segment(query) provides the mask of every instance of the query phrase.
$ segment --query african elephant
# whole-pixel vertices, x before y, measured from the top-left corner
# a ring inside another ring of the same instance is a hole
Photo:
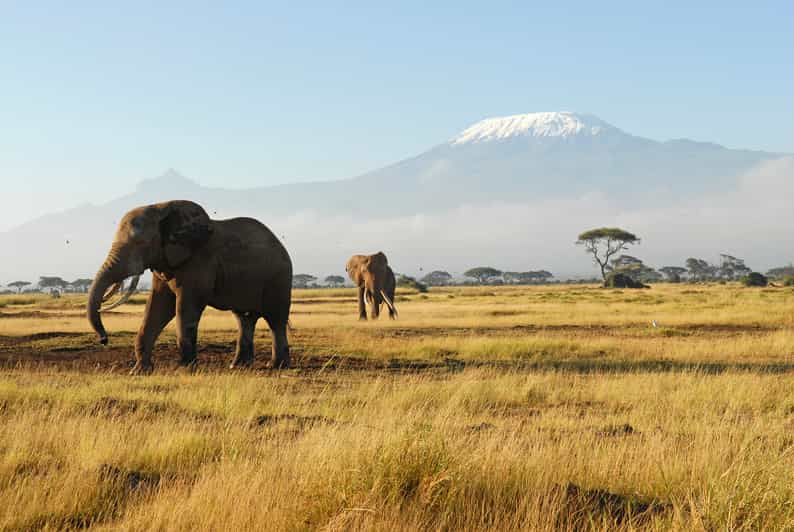
[[[250,366],[254,359],[253,339],[256,323],[261,316],[268,322],[273,338],[271,362],[273,367],[284,368],[290,365],[288,341],[286,332],[291,302],[292,263],[289,254],[273,233],[259,221],[249,218],[212,220],[200,205],[189,201],[177,200],[135,208],[124,215],[120,223],[106,260],[97,272],[88,296],[87,317],[102,344],[107,344],[107,334],[99,314],[126,301],[136,286],[138,277],[148,268],[153,272],[152,287],[135,343],[136,362],[132,374],[148,373],[153,370],[151,355],[155,341],[165,326],[176,316],[177,338],[182,366],[195,364],[198,323],[206,306],[233,311],[238,323],[237,348],[231,368]],[[108,307],[100,307],[125,279],[133,276],[131,286],[120,301]]]
[[[380,305],[385,301],[389,309],[389,315],[392,320],[398,315],[394,303],[394,296],[396,283],[394,273],[388,265],[387,259],[383,251],[372,255],[354,255],[347,261],[346,270],[350,278],[358,288],[358,299],[359,319],[366,320],[365,299],[371,306],[371,319],[379,318]]]

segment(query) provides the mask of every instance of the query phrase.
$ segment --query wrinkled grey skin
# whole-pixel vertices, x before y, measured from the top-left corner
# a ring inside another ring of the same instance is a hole
[[[358,288],[358,300],[359,320],[367,320],[365,301],[371,304],[371,319],[378,319],[380,311],[380,307],[384,302],[384,294],[388,299],[389,315],[392,320],[397,314],[394,305],[394,297],[396,282],[394,274],[388,264],[388,260],[383,252],[379,252],[372,255],[353,255],[346,264],[346,270],[351,280]]]
[[[152,352],[155,341],[165,326],[176,316],[181,365],[195,365],[198,322],[206,306],[232,311],[237,319],[239,330],[235,358],[230,367],[249,367],[254,361],[253,337],[256,323],[261,316],[268,322],[273,338],[271,365],[277,368],[286,368],[290,365],[289,349],[286,331],[291,302],[292,264],[286,249],[270,230],[258,221],[250,218],[211,220],[203,209],[193,202],[177,200],[135,208],[127,213],[121,221],[106,260],[97,272],[88,297],[87,316],[101,343],[107,343],[107,334],[100,318],[100,306],[106,290],[116,282],[152,269],[152,290],[146,305],[143,322],[136,336],[134,375],[153,371]]]

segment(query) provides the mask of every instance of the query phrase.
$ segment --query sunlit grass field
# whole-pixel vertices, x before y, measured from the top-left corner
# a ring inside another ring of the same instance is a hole
[[[659,284],[648,290],[606,290],[591,286],[493,287],[432,289],[426,294],[398,290],[399,320],[358,323],[353,290],[295,290],[291,337],[294,369],[278,373],[263,368],[271,340],[263,322],[256,332],[258,363],[253,371],[235,372],[224,369],[234,351],[235,324],[231,314],[209,310],[201,322],[198,372],[177,370],[173,326],[165,330],[155,354],[153,377],[127,377],[133,337],[141,321],[143,295],[104,318],[112,344],[98,347],[83,315],[84,296],[0,296],[0,530],[92,528],[114,530],[640,530],[794,530],[794,288]]]

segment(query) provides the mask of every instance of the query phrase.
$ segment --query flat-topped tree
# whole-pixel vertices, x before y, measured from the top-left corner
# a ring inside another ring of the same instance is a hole
[[[576,244],[585,246],[585,252],[592,255],[594,261],[600,268],[603,280],[606,281],[610,260],[618,253],[624,250],[627,250],[629,246],[640,242],[640,239],[634,234],[619,228],[608,228],[604,227],[590,230],[584,232],[579,235]]]
[[[730,280],[738,279],[749,275],[752,271],[752,269],[745,265],[744,260],[725,253],[720,253],[720,264],[718,272],[721,277]]]
[[[468,270],[464,272],[464,276],[476,279],[479,284],[486,284],[491,279],[502,275],[502,271],[491,267],[476,267]]]
[[[658,271],[664,274],[669,282],[680,282],[682,276],[687,273],[688,270],[686,268],[678,266],[666,266],[658,269]]]
[[[620,273],[627,275],[633,279],[644,283],[649,282],[653,282],[661,280],[662,276],[658,271],[644,264],[641,259],[628,255],[623,254],[615,258],[610,261],[612,273]]]
[[[41,276],[38,284],[40,288],[45,289],[49,288],[51,290],[62,290],[70,284],[60,277],[54,276]]]
[[[423,283],[430,286],[441,286],[449,284],[452,280],[452,275],[445,271],[436,270],[429,273],[422,278],[421,281]]]
[[[308,274],[294,274],[292,281],[292,286],[295,288],[307,288],[309,285],[317,280],[315,276]]]
[[[718,271],[718,267],[709,264],[706,260],[690,257],[685,262],[687,270],[693,280],[700,281],[710,280],[714,279]]]
[[[31,282],[25,281],[15,281],[7,284],[10,287],[12,287],[17,289],[18,293],[21,293],[22,288],[23,288],[32,284]]]
[[[553,273],[545,270],[539,270],[535,271],[522,272],[521,275],[522,279],[527,281],[531,283],[543,283],[548,281],[554,277]]]
[[[325,284],[334,287],[338,287],[344,285],[344,281],[345,281],[344,277],[337,275],[328,275],[324,280]]]
[[[73,281],[69,284],[75,291],[82,292],[86,292],[91,285],[93,281],[92,279],[82,278]]]

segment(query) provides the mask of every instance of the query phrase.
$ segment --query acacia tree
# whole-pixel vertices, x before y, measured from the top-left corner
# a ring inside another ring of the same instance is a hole
[[[720,255],[720,263],[719,272],[721,276],[729,280],[732,280],[743,277],[751,273],[752,269],[746,266],[744,260],[724,253]]]
[[[706,260],[691,257],[686,260],[685,263],[692,279],[698,281],[710,280],[714,278],[718,268],[710,264]]]
[[[452,280],[452,275],[445,271],[436,270],[429,273],[422,278],[421,282],[429,286],[443,286],[449,284]]]
[[[502,271],[491,267],[476,267],[468,270],[464,272],[464,276],[476,279],[479,284],[487,284],[488,280],[502,275]]]
[[[658,269],[658,271],[665,275],[667,281],[675,283],[680,282],[681,276],[687,272],[686,268],[678,266],[666,266]]]
[[[333,287],[338,287],[343,285],[345,280],[344,277],[336,275],[328,275],[324,280],[325,283]]]
[[[502,275],[503,279],[506,284],[518,284],[522,282],[522,272],[505,271]]]
[[[616,273],[622,273],[637,281],[644,282],[653,282],[661,279],[661,274],[651,267],[644,264],[641,259],[628,255],[623,254],[615,258],[610,261],[611,270]]]
[[[318,279],[316,277],[309,274],[294,274],[292,282],[292,286],[295,288],[305,288],[311,283],[312,283]]]
[[[605,228],[592,229],[579,234],[576,244],[585,246],[585,252],[591,254],[594,261],[600,268],[603,280],[606,281],[607,273],[609,269],[610,260],[620,251],[627,250],[630,245],[639,243],[640,239],[634,234],[619,228]]]
[[[69,283],[60,277],[54,276],[41,276],[38,284],[41,289],[49,288],[51,291],[56,289],[63,290]]]
[[[31,285],[31,282],[25,281],[15,281],[10,283],[9,282],[8,286],[13,287],[17,289],[18,293],[21,293],[23,287]]]
[[[68,284],[76,291],[82,292],[86,292],[91,285],[93,281],[92,279],[81,278],[73,281]]]
[[[529,284],[542,283],[547,281],[554,276],[551,272],[544,270],[539,270],[535,271],[515,272],[503,272],[503,278],[506,284]]]

